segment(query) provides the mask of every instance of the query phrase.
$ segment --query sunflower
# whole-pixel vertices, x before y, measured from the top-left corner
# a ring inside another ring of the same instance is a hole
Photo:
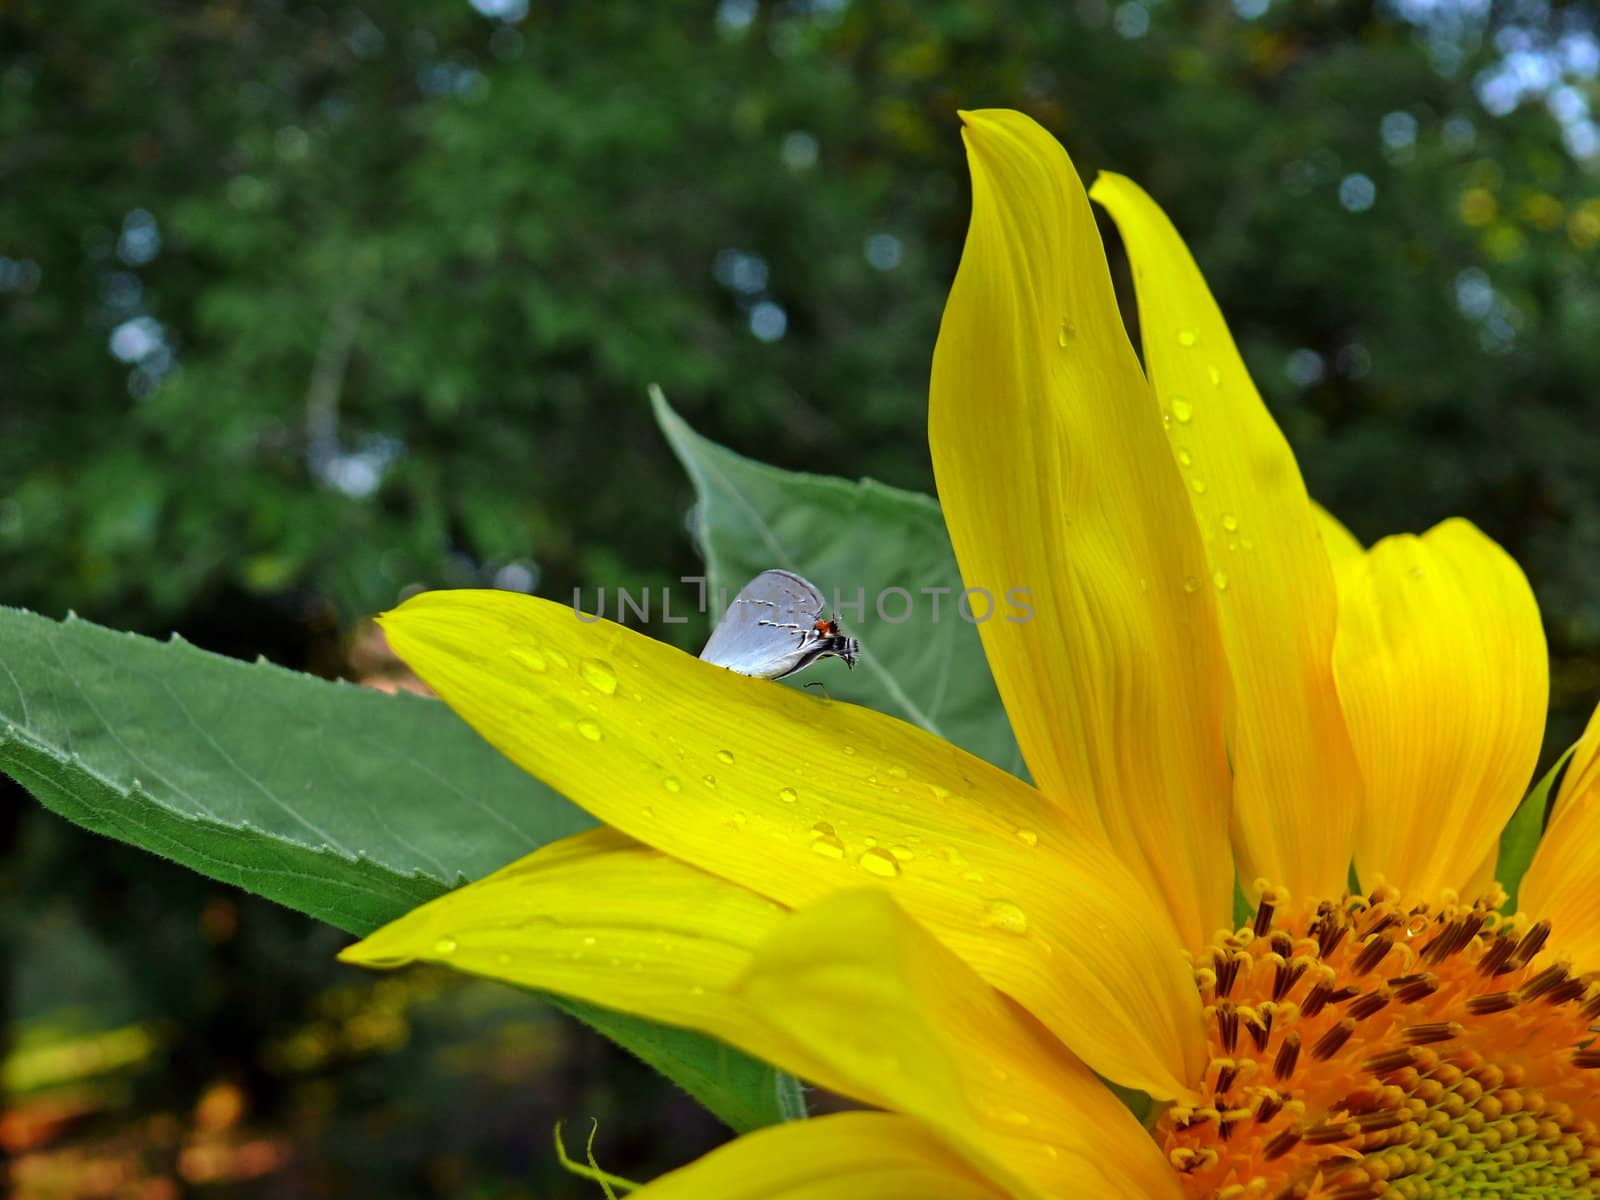
[[[707,1032],[866,1107],[754,1132],[644,1188],[649,1198],[794,1198],[1580,1196],[1600,1191],[1593,1023],[1600,1015],[1600,860],[1600,717],[1580,741],[1513,913],[1494,874],[1499,836],[1529,784],[1542,737],[1548,686],[1545,642],[1531,590],[1512,560],[1465,521],[1362,547],[1312,503],[1191,256],[1159,208],[1130,181],[1105,174],[1094,184],[1132,259],[1144,364],[1125,333],[1088,196],[1061,146],[1024,115],[964,113],[974,213],[934,355],[929,432],[939,493],[965,584],[997,594],[1029,588],[1033,619],[982,624],[983,645],[1034,784],[888,716],[729,673],[614,624],[579,622],[561,605],[499,592],[425,592],[382,619],[395,650],[487,741],[605,822],[416,911],[346,952],[373,967],[426,959]],[[1105,1080],[1159,1101],[1141,1123]]]

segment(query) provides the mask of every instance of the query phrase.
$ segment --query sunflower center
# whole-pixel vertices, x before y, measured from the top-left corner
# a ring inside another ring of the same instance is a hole
[[[1268,888],[1250,926],[1220,937],[1195,960],[1195,979],[1204,1007],[1211,1052],[1200,1107],[1177,1105],[1163,1113],[1154,1131],[1190,1197],[1352,1199],[1378,1197],[1600,1197],[1600,1052],[1590,1025],[1600,1018],[1600,974],[1579,975],[1545,951],[1550,924],[1499,915],[1500,890],[1467,905],[1448,892],[1434,905],[1404,904],[1392,888],[1322,903],[1304,917],[1286,919],[1287,896]]]

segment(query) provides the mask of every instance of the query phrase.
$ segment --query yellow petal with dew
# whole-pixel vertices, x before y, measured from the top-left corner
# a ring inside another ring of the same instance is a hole
[[[930,443],[938,490],[964,583],[1003,602],[995,616],[979,626],[990,667],[1034,780],[1082,829],[1102,822],[1116,847],[1169,908],[1186,945],[1196,949],[1231,918],[1233,877],[1226,831],[1228,783],[1221,724],[1225,679],[1208,568],[1148,387],[1123,328],[1100,238],[1082,184],[1060,143],[1027,117],[1010,111],[963,113],[973,192],[972,221],[935,350],[930,395]],[[1026,596],[1027,620],[1002,604],[1007,595]]]
[[[750,1047],[765,1025],[728,991],[749,966],[754,949],[781,926],[789,911],[772,900],[643,845],[611,829],[601,828],[562,839],[495,873],[419,907],[342,952],[341,960],[382,969],[421,960],[527,987],[558,993],[670,1024],[695,1028]],[[754,1045],[772,1058],[771,1046]]]
[[[1133,267],[1145,361],[1167,426],[1168,453],[1182,473],[1206,551],[1205,581],[1218,600],[1221,630],[1232,683],[1230,747],[1234,778],[1234,845],[1241,880],[1270,879],[1300,898],[1336,895],[1345,887],[1360,781],[1339,705],[1331,667],[1338,597],[1328,553],[1291,449],[1263,404],[1202,275],[1171,222],[1149,196],[1126,178],[1102,173],[1090,194],[1114,217]]]
[[[1520,569],[1508,555],[1468,522],[1451,519],[1422,534],[1388,537],[1339,572],[1340,620],[1334,660],[1340,695],[1366,788],[1359,816],[1355,860],[1364,887],[1379,877],[1419,898],[1468,887],[1527,788],[1541,746],[1548,696],[1548,658],[1536,602]]]
[[[581,621],[565,606],[500,590],[421,593],[381,619],[394,650],[492,745],[600,819],[651,846],[792,907],[862,884],[880,885],[992,983],[1020,1001],[1103,1075],[1161,1097],[1185,1094],[1205,1064],[1201,1022],[1189,972],[1169,920],[1104,843],[1070,828],[1061,810],[1023,782],[926,732],[883,714],[724,670],[609,621]]]
[[[835,1092],[877,1102],[878,1093],[860,1082],[838,1055],[815,1055],[763,1015],[736,987],[756,962],[756,953],[792,920],[788,908],[602,826],[556,842],[491,875],[419,907],[340,953],[341,961],[382,969],[428,962],[478,976],[587,1001],[655,1021],[704,1032]]]
[[[637,1200],[929,1200],[1006,1200],[1006,1192],[982,1179],[927,1130],[908,1118],[888,1113],[848,1112],[770,1127],[741,1137],[629,1195]]]
[[[755,1010],[806,1049],[856,1081],[855,1093],[883,1107],[917,1117],[1018,1196],[1062,1197],[1178,1196],[1174,1175],[1157,1145],[1124,1105],[1043,1027],[981,979],[880,890],[841,893],[800,911],[762,948],[738,991]]]
[[[1520,886],[1519,900],[1522,910],[1537,918],[1549,919],[1552,925],[1551,945],[1562,955],[1571,957],[1579,971],[1600,969],[1600,707],[1596,708],[1568,763],[1546,829]]]
[[[379,968],[426,960],[473,974],[567,995],[708,1033],[833,1091],[921,1119],[995,1179],[1008,1179],[1018,1193],[1049,1196],[1062,1180],[1103,1180],[1109,1196],[1130,1179],[1131,1162],[1157,1178],[1163,1162],[1153,1143],[1119,1101],[1039,1023],[981,979],[878,889],[839,893],[797,913],[605,828],[578,834],[419,908],[346,951],[343,960]],[[1097,1151],[1117,1147],[1105,1163]]]

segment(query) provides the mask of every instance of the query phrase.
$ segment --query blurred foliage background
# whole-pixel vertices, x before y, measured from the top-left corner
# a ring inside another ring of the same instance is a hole
[[[926,371],[969,204],[956,109],[1019,106],[1061,135],[1086,177],[1104,166],[1139,178],[1185,231],[1316,494],[1365,540],[1466,514],[1524,564],[1542,601],[1553,653],[1551,749],[1569,741],[1600,690],[1600,128],[1595,7],[1533,0],[998,0],[994,4],[756,0],[641,5],[491,0],[8,3],[0,4],[0,602],[95,620],[329,674],[361,674],[359,620],[413,586],[494,585],[570,597],[572,587],[665,585],[698,567],[683,519],[691,494],[643,399],[650,380],[708,437],[781,466],[932,488],[924,434]],[[565,1197],[597,1193],[548,1165],[552,1122],[601,1117],[601,1165],[640,1178],[690,1158],[720,1138],[717,1126],[603,1043],[514,993],[424,975],[378,981],[334,966],[332,931],[64,825],[12,788],[0,794],[1,1149],[17,1196]]]

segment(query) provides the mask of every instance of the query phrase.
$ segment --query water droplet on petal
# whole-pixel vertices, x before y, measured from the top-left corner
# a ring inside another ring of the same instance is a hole
[[[1215,587],[1219,590],[1225,590],[1228,586],[1229,580],[1226,572],[1219,569],[1214,572],[1212,577]]]
[[[508,655],[513,661],[526,668],[537,673],[542,673],[548,670],[548,662],[544,656],[532,648],[521,647],[509,650]]]
[[[579,673],[581,678],[594,689],[606,695],[611,695],[616,692],[618,683],[617,677],[612,667],[606,662],[596,659],[585,659],[580,663]]]
[[[1221,373],[1218,367],[1214,364],[1208,366],[1208,373],[1209,379],[1213,387],[1220,387],[1221,379]]]
[[[1019,935],[1027,931],[1028,922],[1025,912],[1013,902],[1002,900],[990,900],[985,903],[985,924],[1004,932]]]
[[[1191,575],[1185,577],[1182,584],[1184,591],[1192,594],[1198,590],[1200,586],[1200,580],[1196,577]]]
[[[1075,325],[1069,320],[1064,317],[1060,322],[1058,329],[1058,345],[1063,348],[1067,347],[1076,333]]]
[[[434,953],[447,956],[453,954],[458,948],[458,944],[455,938],[446,935],[439,938],[434,944],[433,949]]]
[[[663,779],[663,786],[667,791],[675,793],[680,792],[682,788],[681,782],[677,777],[669,775]]]
[[[856,749],[853,745],[845,744],[840,747],[842,753],[847,756],[853,756],[857,753]]]
[[[570,660],[559,650],[552,648],[547,648],[545,652],[549,660],[561,668],[568,668],[570,665]]]
[[[906,768],[899,766],[890,766],[887,770],[888,775],[896,779],[903,780],[908,777],[908,772]]]
[[[888,852],[879,848],[873,848],[863,853],[858,861],[862,869],[873,875],[883,878],[892,878],[898,876],[901,869],[897,860]]]
[[[716,756],[719,761],[726,765],[730,765],[734,763],[735,757],[731,751],[725,749],[717,751]]]
[[[1016,837],[1026,846],[1033,847],[1037,845],[1039,840],[1039,836],[1036,831],[1028,828],[1018,828],[1016,831]]]
[[[1179,449],[1176,455],[1177,459],[1181,465],[1187,467],[1193,465],[1193,456],[1187,449]]]
[[[1187,347],[1191,347],[1195,345],[1198,339],[1197,333],[1191,329],[1186,329],[1178,332],[1177,337],[1178,343],[1182,346]]]
[[[577,722],[576,727],[578,732],[586,739],[595,742],[603,741],[603,731],[598,723],[590,719],[582,719]]]
[[[843,842],[832,834],[818,834],[811,843],[811,850],[822,857],[837,861],[842,860],[845,854],[845,848]]]
[[[1173,419],[1180,423],[1189,423],[1194,415],[1193,405],[1185,399],[1178,397],[1171,401],[1170,408]]]
[[[715,788],[717,785],[717,781],[715,776],[709,773],[702,776],[703,781],[708,788]]]
[[[1223,513],[1220,517],[1220,523],[1223,529],[1229,532],[1234,532],[1238,530],[1239,526],[1238,518],[1233,513]]]
[[[778,797],[783,803],[790,804],[796,803],[798,799],[798,795],[795,789],[788,787],[784,787],[778,790]]]
[[[1205,480],[1199,478],[1191,479],[1191,488],[1197,494],[1203,494],[1208,490],[1208,486]]]

